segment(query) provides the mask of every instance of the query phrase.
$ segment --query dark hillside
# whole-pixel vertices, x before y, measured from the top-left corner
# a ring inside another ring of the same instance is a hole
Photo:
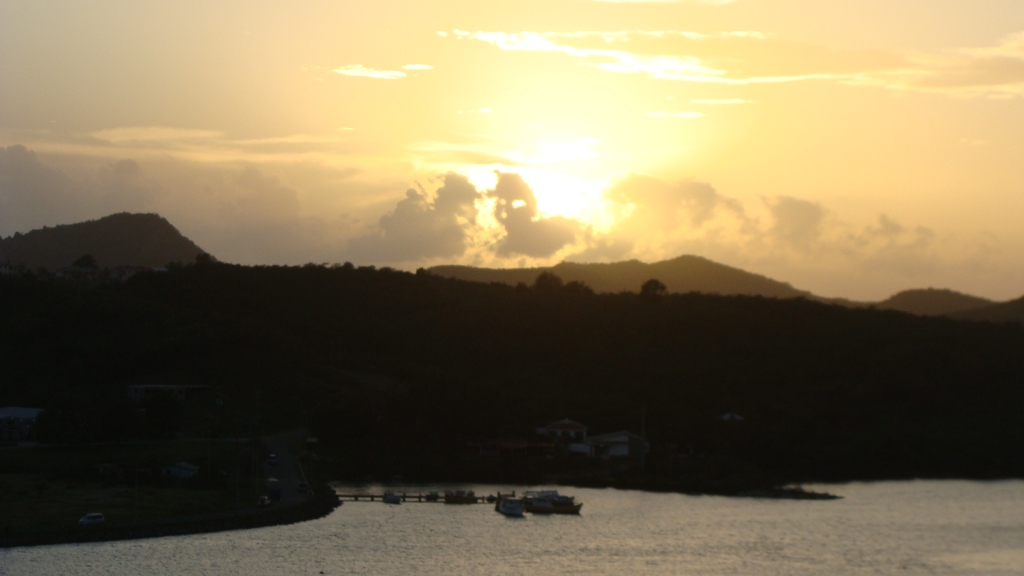
[[[708,294],[760,296],[782,298],[809,296],[807,292],[797,290],[788,284],[714,262],[698,256],[687,255],[672,259],[649,264],[635,260],[605,264],[587,264],[564,262],[553,267],[516,269],[493,269],[458,266],[439,266],[429,269],[432,273],[445,277],[481,282],[497,282],[513,285],[520,283],[531,284],[541,272],[550,271],[567,282],[579,280],[598,292],[617,293],[627,291],[637,291],[644,282],[654,277],[665,284],[669,292],[678,293],[700,292]]]
[[[163,267],[171,262],[190,263],[204,251],[183,235],[165,219],[156,214],[139,214],[119,213],[96,220],[35,230],[0,240],[0,261],[8,260],[15,265],[21,265],[31,269],[42,267],[53,269],[69,266],[84,254],[92,255],[100,267],[130,266]]]
[[[956,318],[968,320],[975,320],[993,322],[1018,322],[1024,324],[1024,296],[1022,298],[1003,303],[999,303],[984,307],[960,312],[949,315]]]
[[[985,307],[994,303],[990,300],[945,289],[930,289],[923,289],[902,291],[875,305],[879,309],[894,310],[920,315],[940,316]]]
[[[479,456],[466,455],[467,440],[527,435],[537,426],[566,417],[587,423],[594,431],[639,430],[642,408],[653,447],[647,471],[692,486],[788,481],[926,477],[1024,477],[1024,328],[827,305],[806,300],[739,296],[595,294],[575,284],[527,289],[452,280],[432,275],[350,267],[241,267],[208,262],[135,277],[123,284],[78,288],[66,283],[28,278],[0,279],[0,347],[0,405],[64,405],[66,428],[91,433],[109,402],[89,407],[92,397],[119,398],[128,382],[209,383],[227,400],[218,424],[224,434],[309,421],[325,445],[334,447],[335,474],[362,479],[366,474],[441,479],[478,477]],[[385,386],[352,374],[376,374]],[[743,421],[722,421],[725,413],[742,414]]]

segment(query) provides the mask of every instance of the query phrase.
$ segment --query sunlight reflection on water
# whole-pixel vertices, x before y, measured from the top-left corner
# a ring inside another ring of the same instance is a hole
[[[780,501],[687,496],[626,491],[561,488],[585,504],[581,516],[530,516],[519,520],[502,517],[487,505],[347,503],[325,519],[290,526],[134,541],[0,550],[0,575],[167,575],[192,574],[266,576],[288,574],[415,574],[452,576],[466,574],[575,574],[798,575],[897,574],[1018,575],[1024,573],[1024,481],[992,482],[917,481],[818,487],[846,497],[838,501]],[[499,487],[479,486],[477,494],[493,494]],[[440,487],[397,487],[411,493]]]

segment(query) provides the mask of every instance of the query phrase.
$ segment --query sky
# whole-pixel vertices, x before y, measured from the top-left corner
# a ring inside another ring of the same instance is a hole
[[[636,259],[651,262],[691,253],[781,280],[823,296],[875,300],[909,288],[948,288],[1000,300],[1024,296],[1024,16],[1019,0],[443,0],[178,2],[0,0],[0,236],[122,212],[157,212],[221,261],[251,264],[353,263],[409,269],[444,264],[508,267]]]

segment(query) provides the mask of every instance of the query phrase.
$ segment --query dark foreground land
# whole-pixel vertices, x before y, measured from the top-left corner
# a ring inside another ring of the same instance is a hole
[[[32,277],[0,277],[0,405],[45,407],[37,432],[39,441],[65,446],[138,439],[248,437],[306,424],[318,438],[317,465],[328,479],[347,480],[550,482],[727,494],[776,494],[777,487],[800,482],[912,478],[1004,478],[1024,475],[1024,330],[1020,324],[995,324],[913,316],[897,312],[846,308],[797,299],[647,293],[595,294],[584,285],[548,279],[531,286],[489,285],[366,267],[243,267],[205,261],[116,283]],[[591,432],[644,431],[652,446],[642,464],[573,458],[561,449],[481,454],[480,444],[503,439],[534,441],[535,428],[567,417],[588,425]],[[208,385],[207,391],[185,402],[156,398],[139,407],[125,397],[128,384]]]

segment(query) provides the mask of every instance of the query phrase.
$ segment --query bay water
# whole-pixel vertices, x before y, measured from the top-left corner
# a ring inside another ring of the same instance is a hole
[[[1024,575],[1024,482],[912,481],[850,484],[806,487],[843,496],[839,501],[807,501],[714,497],[603,489],[558,488],[585,504],[579,516],[533,516],[515,520],[496,513],[491,505],[453,505],[407,502],[401,505],[349,501],[324,519],[286,526],[131,541],[19,548],[0,550],[0,575],[73,575],[137,576],[204,575],[250,576],[383,574],[388,575],[733,575],[873,575],[886,574]],[[508,486],[459,486],[482,495],[524,489]],[[389,486],[391,490],[413,494],[455,486]],[[381,486],[340,489],[381,493]]]

